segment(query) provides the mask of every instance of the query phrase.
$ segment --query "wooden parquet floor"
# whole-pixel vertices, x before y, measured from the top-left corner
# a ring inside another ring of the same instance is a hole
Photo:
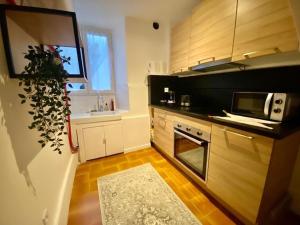
[[[143,164],[150,162],[153,166],[181,199],[196,216],[201,221],[203,225],[231,225],[236,224],[210,201],[198,188],[167,160],[163,157],[153,148],[143,150],[126,154],[121,154],[90,161],[80,165],[77,169],[75,177],[69,211],[68,225],[101,225],[101,218],[99,200],[97,189],[97,178],[101,176],[105,175]]]

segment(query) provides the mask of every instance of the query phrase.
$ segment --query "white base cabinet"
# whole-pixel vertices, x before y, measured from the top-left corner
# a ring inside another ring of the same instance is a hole
[[[89,160],[116,154],[124,152],[123,141],[123,137],[122,126],[121,121],[109,121],[111,122],[96,123],[77,125],[76,128],[80,151],[80,161],[83,162]]]
[[[83,128],[83,135],[85,154],[85,159],[88,160],[102,157],[106,156],[105,136],[104,131],[104,127],[100,126],[100,127]]]
[[[121,123],[116,123],[118,124],[114,124],[107,126],[104,127],[105,138],[106,154],[107,155],[112,155],[120,153],[124,151],[123,148],[123,139]]]

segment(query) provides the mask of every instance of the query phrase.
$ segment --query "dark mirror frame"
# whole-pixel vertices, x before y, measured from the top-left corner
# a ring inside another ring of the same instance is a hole
[[[87,79],[86,74],[85,58],[84,53],[83,47],[80,46],[80,39],[77,24],[76,14],[73,12],[59,10],[53,9],[42,8],[22,6],[10,5],[4,4],[0,4],[0,20],[1,30],[7,63],[9,74],[11,78],[17,78],[21,76],[25,76],[27,75],[16,74],[14,67],[9,37],[8,30],[6,15],[6,10],[18,11],[25,12],[31,12],[49,14],[53,15],[57,15],[71,17],[72,19],[73,28],[74,32],[74,36],[76,47],[78,61],[80,74],[69,74],[69,78],[80,78]]]

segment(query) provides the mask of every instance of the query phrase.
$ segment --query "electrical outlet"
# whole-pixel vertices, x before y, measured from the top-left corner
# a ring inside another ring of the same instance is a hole
[[[43,225],[47,225],[49,220],[48,210],[46,207],[43,211],[42,217],[42,221]]]

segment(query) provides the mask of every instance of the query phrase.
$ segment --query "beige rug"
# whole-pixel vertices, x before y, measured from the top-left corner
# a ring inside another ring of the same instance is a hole
[[[197,219],[162,178],[160,176],[150,163],[149,163],[126,170],[98,178],[98,187],[100,202],[102,221],[103,225],[202,225]]]

